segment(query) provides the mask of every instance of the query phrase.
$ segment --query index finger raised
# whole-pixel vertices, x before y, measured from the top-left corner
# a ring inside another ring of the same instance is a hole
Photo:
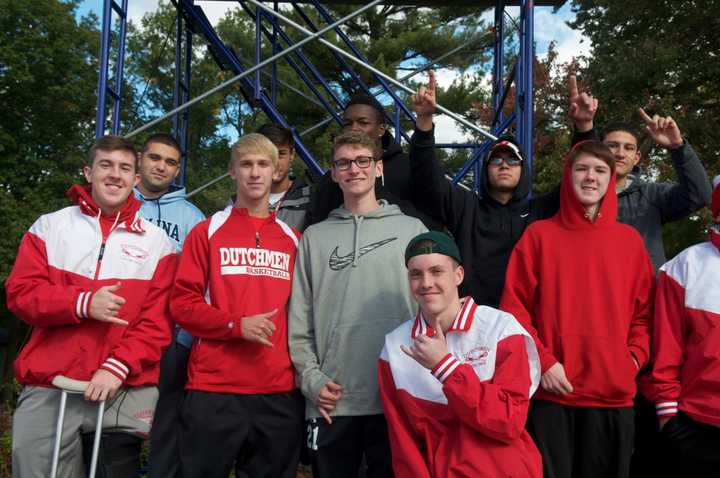
[[[652,123],[653,120],[652,119],[645,111],[641,106],[638,110],[639,113],[644,122],[648,124]]]
[[[569,94],[571,98],[578,96],[578,91],[576,75],[574,68],[570,68],[568,74],[567,83]]]
[[[434,91],[436,87],[436,82],[435,71],[431,69],[428,73],[429,78],[428,85],[428,89],[432,91]]]

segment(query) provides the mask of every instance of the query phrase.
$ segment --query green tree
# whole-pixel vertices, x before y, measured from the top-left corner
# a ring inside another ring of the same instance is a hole
[[[592,47],[583,72],[592,93],[601,99],[598,121],[600,125],[615,121],[630,121],[643,130],[637,109],[643,107],[652,113],[673,117],[686,137],[693,145],[711,175],[720,173],[720,138],[717,134],[720,124],[720,84],[717,80],[720,74],[720,41],[717,32],[720,27],[720,0],[700,0],[679,2],[670,0],[649,0],[629,2],[620,0],[573,0],[573,9],[578,14],[571,26],[580,29],[590,39]],[[698,216],[667,225],[665,229],[666,251],[670,257],[689,245],[705,240],[709,214],[705,211]],[[640,144],[644,158],[642,165],[648,177],[674,181],[675,176],[667,153],[647,138]]]
[[[69,185],[78,180],[85,152],[92,139],[95,110],[94,88],[97,83],[97,55],[99,40],[96,18],[89,16],[78,21],[76,17],[79,1],[38,0],[31,2],[0,1],[0,103],[3,107],[0,123],[0,230],[4,231],[0,239],[0,282],[4,282],[11,268],[22,235],[39,215],[67,205],[64,194]],[[10,330],[10,342],[2,367],[3,377],[7,376],[10,362],[21,339],[22,332],[17,321],[11,319],[4,305],[5,292],[3,287],[0,314],[1,323]]]

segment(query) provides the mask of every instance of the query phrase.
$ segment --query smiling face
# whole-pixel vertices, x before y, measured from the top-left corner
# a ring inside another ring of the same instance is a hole
[[[463,267],[458,265],[447,255],[437,253],[423,254],[412,257],[408,262],[408,277],[411,291],[425,317],[434,317],[445,311],[458,300],[458,286],[462,283],[464,276]]]
[[[381,138],[385,132],[385,127],[376,109],[368,105],[360,104],[353,104],[345,109],[342,115],[342,125],[344,131],[362,131],[379,144]]]
[[[113,214],[123,206],[139,179],[136,173],[136,158],[132,152],[121,149],[110,151],[99,149],[95,151],[91,166],[84,166],[83,172],[86,179],[91,185],[91,191],[92,197],[95,202],[105,214]]]
[[[349,144],[339,146],[335,149],[331,174],[332,179],[338,184],[343,193],[344,198],[353,197],[359,198],[364,196],[374,190],[376,177],[379,177],[382,173],[383,165],[381,160],[373,160],[365,168],[358,166],[358,160],[374,156],[373,150],[364,146]],[[343,169],[342,164],[350,160],[349,168]]]
[[[180,159],[181,153],[175,147],[158,142],[153,142],[148,144],[144,152],[141,154],[139,163],[140,183],[141,189],[148,192],[152,195],[161,195],[168,191],[171,184],[178,175],[180,171]]]
[[[229,169],[230,176],[235,181],[237,198],[240,203],[246,205],[250,203],[262,202],[267,203],[271,187],[274,170],[272,159],[270,156],[260,153],[242,153],[234,157]],[[233,155],[237,154],[233,151]]]
[[[588,210],[596,210],[600,202],[606,193],[608,188],[612,173],[610,166],[603,160],[595,156],[585,153],[581,153],[574,161],[572,167],[572,178],[573,190],[580,203]]]
[[[618,179],[622,179],[632,172],[633,168],[638,164],[641,156],[638,149],[637,138],[628,132],[619,130],[608,133],[604,138],[603,142],[610,150],[615,158],[615,168]]]

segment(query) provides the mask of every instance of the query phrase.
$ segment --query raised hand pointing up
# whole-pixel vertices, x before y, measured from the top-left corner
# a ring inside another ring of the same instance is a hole
[[[567,81],[569,101],[569,106],[568,113],[578,131],[583,132],[590,131],[593,127],[593,122],[598,106],[598,100],[588,93],[584,92],[579,92],[577,84],[576,73],[574,68],[569,70]]]
[[[646,130],[653,140],[660,146],[667,149],[674,149],[680,147],[683,143],[683,138],[678,126],[670,116],[666,117],[662,117],[656,114],[652,118],[645,112],[643,108],[639,108],[639,113],[646,125]]]

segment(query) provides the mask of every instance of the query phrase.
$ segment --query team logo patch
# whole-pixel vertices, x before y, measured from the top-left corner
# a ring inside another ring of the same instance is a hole
[[[463,362],[473,365],[484,365],[486,362],[489,355],[490,349],[484,346],[478,346],[465,353],[463,356]]]
[[[339,245],[332,252],[329,259],[329,268],[335,271],[339,271],[345,268],[352,263],[355,258],[354,252],[341,256],[338,255],[338,251]],[[386,244],[396,240],[398,238],[393,237],[363,246],[359,249],[358,260],[363,256],[368,253]]]
[[[133,417],[136,420],[145,423],[149,425],[152,423],[154,413],[152,409],[145,409],[147,410],[142,410],[134,414]]]
[[[133,261],[140,264],[145,262],[149,255],[149,252],[138,246],[130,244],[121,244],[121,257],[124,259]]]

